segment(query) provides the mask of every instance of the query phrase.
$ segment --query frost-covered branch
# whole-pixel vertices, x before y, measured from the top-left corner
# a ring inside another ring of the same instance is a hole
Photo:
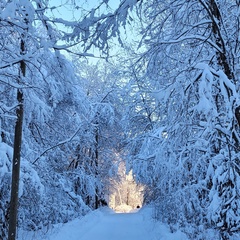
[[[81,127],[79,127],[75,133],[69,138],[62,141],[61,141],[55,145],[50,147],[45,150],[34,160],[32,164],[34,164],[44,155],[49,151],[60,146],[70,142],[74,140],[74,138],[78,133],[81,129]]]

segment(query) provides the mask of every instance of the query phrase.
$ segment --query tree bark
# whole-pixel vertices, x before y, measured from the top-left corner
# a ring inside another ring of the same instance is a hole
[[[16,112],[17,118],[15,126],[14,147],[13,153],[12,168],[12,172],[11,195],[10,206],[9,219],[9,223],[8,240],[15,240],[16,238],[17,221],[18,203],[19,186],[20,170],[21,150],[22,136],[23,114],[24,113],[23,104],[24,99],[23,98],[23,93],[21,89],[17,89],[17,96],[18,106]],[[20,74],[19,79],[21,79],[21,77],[25,77],[26,73],[26,64],[23,59],[20,64]],[[24,54],[25,49],[24,42],[25,41],[21,40],[21,54]]]

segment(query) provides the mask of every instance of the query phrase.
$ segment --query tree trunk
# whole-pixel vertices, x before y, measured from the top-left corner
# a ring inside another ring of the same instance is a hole
[[[20,172],[20,166],[21,150],[22,136],[23,114],[24,110],[23,109],[23,93],[21,89],[17,89],[17,96],[18,106],[16,112],[17,118],[15,127],[14,146],[13,154],[12,167],[12,174],[11,195],[10,205],[9,220],[9,225],[8,240],[15,240],[16,238],[17,221],[18,203],[19,182]],[[20,80],[22,76],[25,77],[26,71],[26,64],[23,59],[20,64],[20,74],[19,78]],[[21,40],[21,54],[24,54],[25,49],[24,42],[25,41]]]
[[[98,146],[99,142],[98,129],[98,123],[96,124],[97,126],[95,130],[95,176],[97,180],[98,177]],[[95,193],[95,208],[96,210],[99,206],[99,190],[97,185],[96,184]]]
[[[220,12],[216,2],[214,1],[216,0],[210,0],[209,3],[210,16],[212,20],[212,28],[215,39],[216,46],[217,45],[222,51],[216,53],[218,62],[219,65],[223,67],[225,73],[229,79],[234,79],[234,76],[228,60],[227,55],[225,43],[223,38],[221,34],[221,30],[222,20]]]

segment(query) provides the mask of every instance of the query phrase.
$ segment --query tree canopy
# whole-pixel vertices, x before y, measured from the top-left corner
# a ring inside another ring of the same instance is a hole
[[[227,0],[121,0],[114,10],[109,1],[104,0],[86,9],[83,2],[67,0],[60,4],[53,1],[25,0],[0,2],[0,60],[0,132],[0,235],[1,239],[7,239],[8,223],[13,210],[13,198],[10,202],[10,190],[15,193],[19,227],[34,231],[54,223],[65,222],[109,202],[109,194],[125,184],[119,182],[118,167],[124,163],[127,173],[133,173],[134,184],[144,185],[143,204],[152,203],[155,208],[155,216],[170,225],[173,230],[180,228],[187,233],[190,239],[207,239],[207,229],[215,229],[218,239],[230,239],[239,234],[240,228],[239,208],[240,166],[239,158],[240,140],[239,131],[240,115],[239,86],[240,60],[239,34],[240,28],[239,1]],[[64,7],[68,8],[72,18],[59,11]],[[15,179],[11,165],[19,169]],[[11,182],[16,184],[17,190],[10,186]]]

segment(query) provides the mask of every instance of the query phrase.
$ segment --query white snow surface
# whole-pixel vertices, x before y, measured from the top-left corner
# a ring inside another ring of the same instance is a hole
[[[18,240],[89,240],[158,240],[188,240],[186,235],[179,231],[171,233],[168,227],[152,219],[152,211],[150,207],[144,208],[139,211],[128,213],[116,213],[108,208],[104,208],[92,212],[83,217],[64,224],[57,224],[50,230],[45,231],[45,233],[41,232],[35,232],[35,233],[20,231],[18,235]]]

